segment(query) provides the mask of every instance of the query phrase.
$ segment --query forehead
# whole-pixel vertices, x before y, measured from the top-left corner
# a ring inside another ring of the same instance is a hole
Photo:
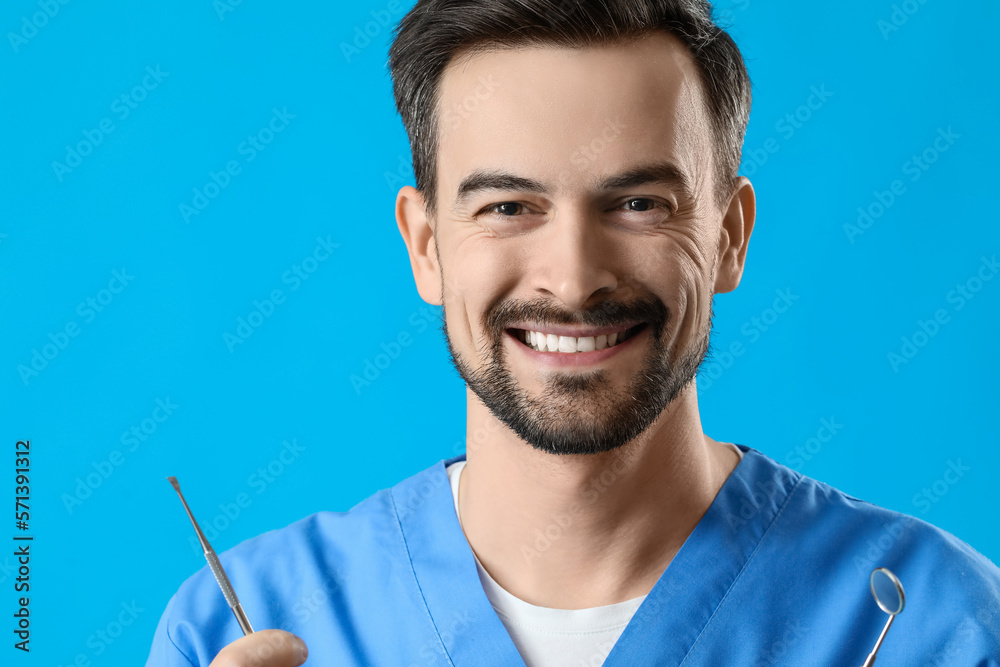
[[[711,167],[711,135],[696,63],[678,37],[660,31],[630,43],[581,48],[538,46],[462,54],[452,60],[442,76],[438,106],[438,163],[439,195],[449,202],[461,177],[473,170],[500,169],[574,189],[638,165],[669,160],[686,172],[691,183],[699,184],[707,178]]]

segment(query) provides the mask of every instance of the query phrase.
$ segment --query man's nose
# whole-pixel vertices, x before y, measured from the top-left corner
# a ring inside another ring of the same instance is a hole
[[[617,274],[611,269],[614,260],[612,244],[602,229],[599,221],[581,211],[565,212],[549,224],[546,233],[540,241],[541,248],[533,257],[532,278],[533,286],[537,291],[549,294],[563,302],[568,309],[581,310],[594,295],[613,292],[618,286]]]

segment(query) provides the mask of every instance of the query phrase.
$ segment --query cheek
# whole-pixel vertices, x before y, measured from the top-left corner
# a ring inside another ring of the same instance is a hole
[[[638,292],[650,292],[659,297],[670,311],[670,320],[667,326],[665,344],[687,343],[701,328],[701,322],[709,317],[711,299],[709,280],[710,267],[706,266],[701,246],[696,239],[688,235],[674,234],[652,239],[644,239],[642,244],[633,247],[630,264],[634,268],[628,278],[635,280]]]
[[[448,312],[450,332],[462,331],[465,339],[477,345],[483,342],[483,321],[488,309],[492,307],[498,299],[510,295],[523,273],[520,260],[520,254],[512,245],[480,235],[475,235],[443,248],[441,259],[445,301]]]
[[[457,293],[466,295],[466,300],[477,300],[494,298],[497,293],[512,289],[523,272],[522,261],[523,256],[514,242],[490,238],[486,233],[479,232],[466,238],[455,245],[449,254],[450,261],[444,259],[446,288],[451,288]]]
[[[640,288],[662,295],[669,305],[676,304],[678,299],[682,299],[692,291],[704,289],[707,279],[703,256],[700,246],[687,236],[678,234],[666,234],[653,238],[641,238],[624,250],[623,256],[627,258],[631,269],[626,275],[625,283],[636,283]]]
[[[707,276],[703,274],[701,267],[688,266],[675,289],[678,297],[676,309],[673,313],[674,318],[669,328],[671,338],[675,345],[688,348],[700,336],[711,316],[711,307],[712,293]]]

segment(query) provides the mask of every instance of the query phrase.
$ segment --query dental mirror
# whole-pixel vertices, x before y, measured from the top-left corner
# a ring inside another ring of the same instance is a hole
[[[874,647],[862,667],[871,667],[875,664],[875,660],[879,649],[888,631],[896,616],[903,611],[905,604],[905,594],[901,582],[888,568],[880,567],[872,571],[870,577],[870,587],[872,595],[880,609],[887,613],[889,617]]]
[[[888,614],[894,616],[900,613],[905,605],[905,596],[903,588],[897,577],[889,570],[885,568],[877,568],[870,574],[870,586],[873,597],[880,608]]]

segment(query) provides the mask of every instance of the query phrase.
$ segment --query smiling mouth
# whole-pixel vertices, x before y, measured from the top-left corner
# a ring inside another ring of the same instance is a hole
[[[508,329],[512,336],[533,350],[543,352],[555,352],[571,354],[595,351],[620,345],[645,328],[646,323],[641,323],[631,327],[600,335],[579,337],[559,335],[542,331],[519,329]]]

